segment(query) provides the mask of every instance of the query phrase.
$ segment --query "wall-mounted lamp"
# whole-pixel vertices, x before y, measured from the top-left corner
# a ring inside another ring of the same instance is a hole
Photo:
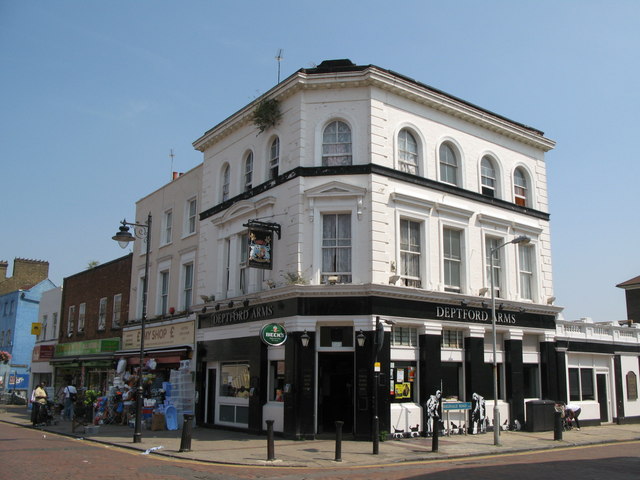
[[[487,308],[488,306],[488,302],[484,301],[482,301],[481,304],[483,308]]]
[[[489,290],[489,288],[488,287],[484,287],[479,290],[479,296],[484,296]]]
[[[307,332],[306,329],[303,334],[302,334],[300,338],[302,345],[304,348],[308,347],[310,339],[310,337]]]
[[[365,343],[366,339],[366,338],[362,330],[360,330],[356,336],[356,340],[359,347],[363,347]]]
[[[334,285],[338,283],[339,277],[335,275],[333,275],[327,277],[327,283],[331,285]]]
[[[501,310],[505,309],[504,308],[504,303],[500,303],[498,308]]]
[[[243,305],[245,308],[248,307],[250,303],[249,299],[244,299],[243,301]]]
[[[549,305],[553,305],[554,301],[555,303],[556,297],[554,296],[552,296],[548,298],[546,303]]]
[[[233,308],[234,304],[233,300],[232,302],[231,300],[228,304],[229,309],[230,308]]]
[[[205,314],[207,312],[207,308],[208,307],[204,306],[201,311],[201,313]]]
[[[214,307],[216,311],[219,311],[220,309],[220,304],[216,304],[215,307]]]
[[[468,306],[468,302],[469,303],[466,299],[462,299],[460,303],[462,304],[460,305],[464,307]]]
[[[519,310],[520,313],[523,313],[527,310],[523,307],[520,307]]]

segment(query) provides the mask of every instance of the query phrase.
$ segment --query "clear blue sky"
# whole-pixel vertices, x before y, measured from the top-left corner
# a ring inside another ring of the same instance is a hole
[[[596,321],[626,319],[624,292],[614,285],[640,274],[638,192],[640,165],[638,153],[640,98],[640,2],[633,0],[470,1],[246,1],[0,0],[0,158],[2,163],[0,259],[27,258],[49,260],[51,280],[60,285],[63,278],[85,269],[89,261],[107,262],[123,254],[112,238],[122,217],[133,220],[136,200],[169,182],[171,170],[186,171],[203,160],[191,145],[201,134],[273,86],[277,79],[276,51],[283,48],[282,78],[327,59],[341,58],[391,69],[519,122],[543,130],[558,146],[546,156],[550,194],[554,280],[557,304],[565,306],[565,319],[590,316]]]

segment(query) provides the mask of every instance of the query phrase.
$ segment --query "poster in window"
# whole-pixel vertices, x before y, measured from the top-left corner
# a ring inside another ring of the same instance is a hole
[[[248,260],[249,267],[265,269],[272,269],[272,232],[267,230],[251,229],[249,231],[248,247],[249,251]]]
[[[400,399],[411,398],[411,383],[405,382],[403,383],[396,383],[395,386],[395,397],[396,399]]]

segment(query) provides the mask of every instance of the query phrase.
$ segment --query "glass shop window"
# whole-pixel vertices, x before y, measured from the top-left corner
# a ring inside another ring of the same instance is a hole
[[[417,369],[416,362],[391,362],[390,375],[390,394],[392,403],[417,402],[417,391],[416,393],[417,384],[416,380],[417,374]]]
[[[284,401],[283,393],[285,382],[285,361],[270,361],[270,394],[269,401],[282,402]]]
[[[242,362],[235,362],[231,363],[224,363],[221,365],[220,384],[220,396],[223,397],[248,398],[250,386],[249,364]]]
[[[320,347],[353,347],[353,342],[354,334],[352,326],[338,326],[332,327],[326,326],[328,327],[320,327]]]

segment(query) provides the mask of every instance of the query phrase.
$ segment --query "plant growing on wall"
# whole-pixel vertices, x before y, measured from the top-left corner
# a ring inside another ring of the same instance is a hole
[[[280,110],[280,105],[278,100],[274,99],[264,99],[258,104],[253,113],[253,123],[259,129],[260,133],[274,126],[280,121],[282,114]]]
[[[307,281],[300,272],[287,272],[283,274],[284,279],[287,284],[294,284],[303,285],[308,283]]]
[[[9,352],[5,351],[0,351],[0,362],[4,363],[8,363],[8,362],[12,357],[12,356]]]

